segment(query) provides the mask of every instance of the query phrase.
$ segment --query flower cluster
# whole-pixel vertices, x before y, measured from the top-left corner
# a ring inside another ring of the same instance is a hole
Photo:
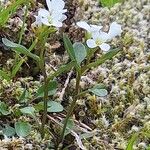
[[[102,29],[102,26],[92,25],[90,25],[83,21],[79,21],[81,22],[77,22],[77,25],[82,28],[86,30],[87,31],[89,35],[91,35],[89,39],[86,42],[88,47],[90,48],[94,48],[99,47],[104,51],[108,51],[110,49],[110,45],[105,42],[108,42],[114,38],[116,36],[120,35],[122,31],[121,26],[122,25],[120,25],[115,22],[113,22],[110,26],[110,28],[107,34],[107,32],[104,32],[100,29]]]
[[[86,30],[89,36],[88,35],[89,39],[86,42],[88,47],[91,48],[101,47],[99,48],[104,51],[108,51],[110,49],[110,45],[105,42],[108,42],[116,36],[120,35],[122,31],[121,26],[115,22],[113,22],[110,26],[108,33],[101,30],[104,27],[102,26],[94,25],[90,24],[90,25],[83,21],[79,21],[81,22],[77,22],[77,25],[82,28]],[[67,12],[67,9],[64,9],[65,4],[63,0],[46,0],[47,6],[48,6],[48,10],[41,8],[40,8],[38,12],[38,16],[35,16],[36,18],[35,24],[39,26],[40,26],[43,24],[47,26],[51,26],[58,27],[56,28],[62,27],[62,22],[67,18],[65,14],[63,13]]]
[[[67,12],[67,9],[64,9],[65,4],[63,0],[46,0],[47,6],[48,6],[48,10],[40,8],[38,12],[38,16],[35,16],[36,18],[35,24],[39,26],[41,26],[43,24],[47,26],[62,27],[62,22],[67,18],[65,14],[63,13]]]

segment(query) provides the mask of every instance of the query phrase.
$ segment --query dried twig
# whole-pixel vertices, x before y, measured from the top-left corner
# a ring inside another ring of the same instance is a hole
[[[74,121],[76,124],[76,129],[74,130],[79,131],[81,131],[86,133],[90,133],[87,129],[80,126],[78,122],[79,121],[74,120]],[[60,117],[56,116],[58,119],[62,121],[63,119]]]
[[[80,121],[74,120],[75,123],[78,124],[84,128],[85,128],[90,131],[92,131],[92,129],[88,126]],[[63,114],[62,115],[63,117],[67,117]]]
[[[65,92],[65,91],[67,87],[71,76],[73,72],[73,70],[71,70],[68,74],[68,76],[65,82],[64,87],[61,92],[59,98],[60,100],[64,100],[63,99]]]

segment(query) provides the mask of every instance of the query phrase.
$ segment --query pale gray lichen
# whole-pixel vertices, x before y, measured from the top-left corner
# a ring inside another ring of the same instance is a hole
[[[83,20],[93,24],[104,25],[104,30],[108,30],[108,26],[111,22],[115,21],[121,24],[123,31],[122,38],[118,39],[115,38],[111,43],[113,47],[119,47],[120,43],[123,47],[122,54],[117,55],[113,60],[106,63],[89,72],[86,76],[86,79],[90,78],[89,83],[101,82],[110,88],[110,92],[106,99],[107,99],[108,103],[102,105],[102,109],[106,109],[105,115],[110,123],[108,130],[110,130],[117,125],[118,131],[115,138],[111,139],[112,144],[108,143],[115,148],[116,144],[116,148],[125,149],[127,145],[127,141],[129,136],[126,131],[131,135],[133,130],[143,129],[149,117],[149,109],[150,89],[150,51],[148,47],[148,39],[150,38],[149,29],[149,0],[139,0],[135,1],[129,0],[119,4],[119,3],[109,9],[100,7],[97,1],[93,0],[87,0],[85,1],[79,0],[80,6],[77,11],[75,19],[76,21]],[[143,141],[135,146],[137,150],[149,143]],[[127,126],[121,127],[123,121],[125,125],[127,122]],[[121,114],[126,114],[122,119]],[[138,118],[137,122],[134,121],[134,118]],[[109,109],[107,112],[107,106],[110,105]],[[130,124],[133,124],[131,129]]]
[[[85,117],[89,117],[96,126],[95,129],[97,134],[92,138],[83,140],[85,146],[89,149],[125,149],[131,134],[139,130],[150,134],[150,121],[149,123],[150,115],[150,76],[150,49],[148,49],[148,41],[150,37],[148,25],[149,25],[149,0],[139,0],[135,1],[131,0],[126,1],[122,4],[117,4],[110,9],[100,7],[96,0],[78,0],[80,5],[77,9],[74,18],[76,21],[83,20],[93,24],[100,24],[104,25],[104,30],[108,31],[109,24],[114,21],[118,22],[122,25],[123,33],[121,38],[115,38],[111,43],[112,47],[118,47],[122,46],[122,52],[110,61],[109,61],[84,75],[81,80],[81,86],[82,90],[89,88],[98,83],[104,83],[110,93],[105,98],[91,96],[90,94],[86,94],[84,98],[77,101],[77,105],[82,107],[87,106],[85,109],[80,111],[79,114],[81,120]],[[26,86],[30,94],[29,99],[35,94],[43,79],[41,75],[39,77],[40,81],[34,81],[32,77],[21,78],[17,78],[17,81],[12,81],[0,80],[0,98],[4,93],[7,96],[2,100],[10,100],[12,97],[18,100]],[[68,56],[65,51],[63,56],[59,55],[52,51],[53,47],[49,44],[46,44],[47,49],[46,68],[48,74],[54,73],[53,68],[58,69],[60,65],[68,62]],[[12,18],[9,22],[8,28],[12,28],[13,23],[18,25],[15,31],[19,30],[23,22],[18,18]],[[148,140],[141,138],[133,148],[137,150],[143,148],[148,145]],[[36,147],[40,148],[41,139],[35,131],[35,136],[31,139],[38,143]],[[13,60],[11,59],[7,61],[5,67],[6,70],[12,67]],[[75,85],[75,79],[72,79],[69,86],[73,92]],[[26,144],[29,149],[31,145]],[[72,99],[69,96],[69,103]],[[11,139],[9,143],[14,143]],[[20,142],[24,143],[24,140]],[[93,102],[95,103],[93,107]]]

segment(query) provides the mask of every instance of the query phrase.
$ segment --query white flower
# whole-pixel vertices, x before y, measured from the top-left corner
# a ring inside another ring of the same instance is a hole
[[[39,27],[40,26],[43,24],[49,26],[62,27],[62,22],[67,18],[66,15],[63,14],[68,10],[64,9],[65,4],[63,0],[46,0],[47,6],[48,6],[48,10],[44,9],[41,8],[38,12],[38,16],[34,16],[36,17],[35,25],[36,23]]]
[[[108,39],[108,34],[104,32],[100,31],[102,32],[97,32],[92,34],[92,39],[88,39],[86,42],[88,47],[91,48],[95,48],[99,46],[103,51],[108,51],[110,49],[110,45],[105,43]]]
[[[122,31],[121,26],[122,25],[120,25],[115,22],[113,22],[110,26],[110,28],[108,32],[108,33],[101,31],[97,32],[93,32],[92,34],[92,38],[87,40],[87,42],[86,42],[89,48],[94,48],[99,47],[104,51],[108,51],[110,49],[110,45],[105,42],[107,42],[111,40],[116,36],[120,35]]]
[[[79,21],[81,22],[77,22],[77,26],[79,26],[79,27],[84,29],[87,30],[88,33],[91,34],[95,32],[99,32],[100,30],[101,28],[102,30],[102,26],[95,25],[89,24],[91,25],[88,24],[84,21]]]
[[[122,32],[121,25],[120,25],[115,22],[113,22],[112,24],[111,22],[110,28],[108,34],[110,40],[116,36],[121,35]]]

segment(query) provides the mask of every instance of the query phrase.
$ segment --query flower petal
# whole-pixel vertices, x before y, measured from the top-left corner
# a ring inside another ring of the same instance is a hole
[[[92,39],[88,39],[86,42],[88,47],[90,48],[94,48],[98,46],[97,45],[95,41],[95,40]]]
[[[114,37],[121,34],[122,32],[121,25],[120,25],[115,22],[113,22],[110,26],[109,33],[108,31],[109,39],[115,38]]]
[[[90,27],[85,21],[81,21],[76,23],[78,27],[79,26],[81,28],[82,28],[88,31],[89,33],[90,31]]]
[[[59,21],[63,22],[63,21],[67,19],[67,16],[66,15],[62,15],[61,19]]]
[[[103,42],[104,42],[108,40],[109,38],[108,33],[101,31],[100,30],[99,39]]]
[[[65,13],[67,12],[67,9],[64,9],[60,12]]]
[[[100,32],[92,32],[92,37],[95,41],[99,39],[100,35]]]
[[[62,11],[64,9],[65,3],[63,0],[53,0],[51,1],[52,5],[52,9],[55,11]],[[48,1],[49,0],[47,0],[47,1]],[[51,11],[51,10],[50,9],[50,11]]]
[[[102,49],[100,50],[107,51],[110,49],[110,45],[105,43],[103,43],[100,45],[98,46]]]
[[[61,24],[63,23],[57,20],[53,20],[53,21],[52,25],[59,28],[60,26],[61,28],[63,24]]]
[[[48,0],[46,0],[47,8],[48,6],[49,11],[52,11],[52,1]]]
[[[56,12],[52,12],[51,17],[53,20],[60,20],[61,19],[63,14],[59,12],[54,13]]]
[[[100,31],[103,27],[104,26],[92,25],[90,23],[91,28],[91,32]]]
[[[42,25],[41,16],[37,15],[39,16],[35,16],[36,19],[34,23],[32,24],[40,26]]]
[[[42,17],[41,21],[44,25],[48,26],[52,26],[51,25],[47,17],[43,18]]]
[[[51,16],[50,15],[49,11],[48,11],[45,9],[40,8],[38,12],[38,16],[45,17]]]

